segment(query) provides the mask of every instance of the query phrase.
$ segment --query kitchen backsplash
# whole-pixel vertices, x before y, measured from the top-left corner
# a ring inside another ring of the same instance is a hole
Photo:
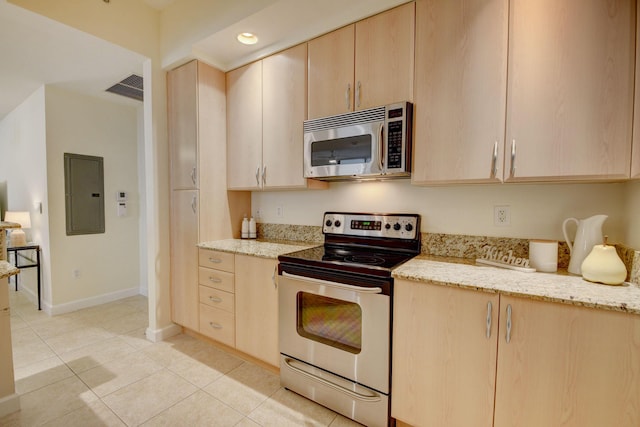
[[[483,247],[490,245],[506,250],[512,250],[515,257],[528,258],[529,246],[529,239],[490,237],[481,236],[461,235],[426,233],[421,233],[422,253],[426,255],[471,259],[481,258]],[[257,223],[258,238],[267,240],[286,241],[295,241],[321,244],[323,240],[322,227],[318,226]],[[619,255],[626,267],[628,272],[627,280],[640,285],[640,251],[618,244],[616,248]],[[558,249],[558,267],[563,270],[568,267],[570,256],[569,249],[566,242],[559,242]]]

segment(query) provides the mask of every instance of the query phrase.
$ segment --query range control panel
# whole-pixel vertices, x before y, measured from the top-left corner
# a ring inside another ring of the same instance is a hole
[[[328,212],[324,214],[323,223],[323,233],[328,234],[332,234],[387,238],[404,239],[416,239],[420,232],[420,216],[416,214],[368,214]]]

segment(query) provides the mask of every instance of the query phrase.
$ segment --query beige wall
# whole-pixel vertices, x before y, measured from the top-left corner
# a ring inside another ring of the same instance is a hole
[[[45,100],[46,108],[48,197],[51,250],[52,312],[56,313],[79,307],[83,301],[100,301],[119,296],[139,294],[139,206],[137,152],[137,109],[52,87],[47,85]],[[64,153],[70,153],[104,157],[104,169],[105,233],[70,236],[66,236],[65,209]],[[128,211],[125,217],[116,216],[116,191],[128,191]],[[79,277],[73,277],[72,270],[79,270]]]
[[[603,228],[614,243],[626,240],[627,218],[625,211],[625,198],[627,194],[625,184],[506,184],[466,186],[422,187],[411,186],[408,179],[384,182],[362,183],[351,182],[332,183],[329,190],[321,191],[265,192],[252,194],[252,207],[254,215],[260,210],[260,222],[273,223],[288,223],[320,226],[323,212],[331,210],[374,212],[414,212],[422,215],[422,232],[526,238],[562,239],[561,224],[566,217],[584,218],[596,214],[605,214],[609,216]],[[511,226],[494,227],[493,213],[495,205],[510,205]],[[283,208],[284,215],[280,218],[276,214],[278,205]]]
[[[107,3],[100,1],[55,0],[7,0],[12,3],[91,34],[141,54],[149,58],[144,65],[145,100],[144,105],[144,166],[146,207],[145,214],[147,261],[146,265],[149,283],[150,334],[171,327],[169,291],[169,223],[168,152],[166,122],[166,88],[165,73],[161,66],[160,39],[160,13],[139,0],[113,1]]]

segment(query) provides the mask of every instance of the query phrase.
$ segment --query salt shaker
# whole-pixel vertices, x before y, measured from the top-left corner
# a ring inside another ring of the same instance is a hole
[[[241,232],[241,237],[242,239],[246,239],[249,238],[249,221],[246,216],[245,216],[242,221]]]
[[[252,216],[249,221],[249,238],[253,239],[257,238],[256,223],[254,218]]]

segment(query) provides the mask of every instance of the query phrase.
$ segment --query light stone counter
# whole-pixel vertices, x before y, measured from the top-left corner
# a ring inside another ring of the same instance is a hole
[[[393,278],[429,282],[444,285],[535,299],[610,310],[640,314],[640,285],[626,282],[620,286],[611,286],[588,282],[577,276],[540,272],[527,273],[494,267],[463,263],[441,262],[425,256],[419,256],[393,270]]]
[[[247,240],[239,239],[228,239],[199,243],[198,247],[204,249],[208,249],[237,254],[254,256],[263,258],[276,259],[280,255],[289,253],[317,246],[319,244],[309,244],[302,242],[279,242],[251,239]]]
[[[6,278],[10,276],[15,275],[19,273],[19,269],[14,266],[6,261],[0,260],[0,279]]]

